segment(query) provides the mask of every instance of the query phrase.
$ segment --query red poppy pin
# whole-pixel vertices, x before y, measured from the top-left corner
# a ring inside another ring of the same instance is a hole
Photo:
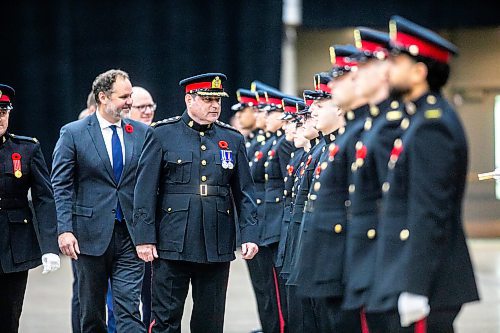
[[[14,153],[11,155],[13,166],[14,175],[16,178],[20,178],[22,177],[21,164],[21,155],[18,153]]]
[[[329,146],[329,161],[333,161],[335,157],[335,156],[338,152],[339,151],[339,147],[337,145],[333,144]]]
[[[356,162],[357,166],[361,167],[364,163],[364,159],[366,158],[367,152],[367,148],[362,142],[358,142],[356,145]]]
[[[219,147],[222,149],[227,149],[228,147],[228,143],[226,141],[222,140],[218,142]]]
[[[134,129],[132,125],[130,124],[126,124],[125,127],[125,131],[128,133],[133,133]]]

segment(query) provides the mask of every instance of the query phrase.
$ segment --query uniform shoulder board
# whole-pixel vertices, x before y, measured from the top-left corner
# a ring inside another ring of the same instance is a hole
[[[25,141],[31,142],[34,143],[39,143],[39,141],[35,138],[33,137],[21,136],[13,134],[10,134],[10,136],[14,139]]]
[[[430,120],[434,119],[438,119],[441,118],[442,114],[442,110],[440,109],[430,109],[425,111],[424,116],[426,119],[430,119]]]
[[[237,129],[230,125],[218,120],[217,119],[215,123],[220,126],[223,127],[230,129],[239,133],[240,133]]]
[[[181,116],[177,116],[168,118],[155,122],[151,123],[151,125],[150,126],[154,128],[167,124],[172,123],[174,123],[181,119]]]

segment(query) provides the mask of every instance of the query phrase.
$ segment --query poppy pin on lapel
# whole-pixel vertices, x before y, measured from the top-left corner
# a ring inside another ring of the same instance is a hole
[[[133,133],[134,129],[132,125],[128,124],[126,124],[125,127],[125,131],[128,133]]]

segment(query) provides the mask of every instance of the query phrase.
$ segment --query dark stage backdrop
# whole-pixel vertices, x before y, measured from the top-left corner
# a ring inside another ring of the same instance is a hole
[[[463,0],[356,0],[345,1],[332,0],[302,0],[303,8],[303,28],[343,28],[357,25],[388,28],[388,19],[395,14],[400,15],[432,29],[476,27],[496,26],[500,24],[500,16],[495,9],[498,5],[498,0],[467,1]]]
[[[143,86],[150,91],[158,105],[156,120],[180,114],[184,109],[183,92],[177,82],[186,77],[204,72],[217,71],[224,72],[229,80],[224,86],[232,98],[224,100],[221,120],[227,121],[231,115],[230,107],[235,101],[235,90],[240,87],[250,88],[250,83],[254,78],[279,87],[282,29],[282,0],[221,0],[201,1],[190,0],[136,1],[128,0],[114,1],[22,0],[2,4],[1,65],[0,82],[12,85],[16,90],[17,100],[11,116],[10,132],[22,135],[35,136],[40,140],[48,163],[61,126],[76,119],[80,111],[85,108],[86,99],[96,75],[111,68],[119,68],[129,72],[133,85]]]

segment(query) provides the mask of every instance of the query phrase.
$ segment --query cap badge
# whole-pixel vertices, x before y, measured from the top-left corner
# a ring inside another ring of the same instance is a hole
[[[222,81],[220,80],[219,76],[216,76],[212,82],[212,88],[216,89],[220,89],[222,85]]]

